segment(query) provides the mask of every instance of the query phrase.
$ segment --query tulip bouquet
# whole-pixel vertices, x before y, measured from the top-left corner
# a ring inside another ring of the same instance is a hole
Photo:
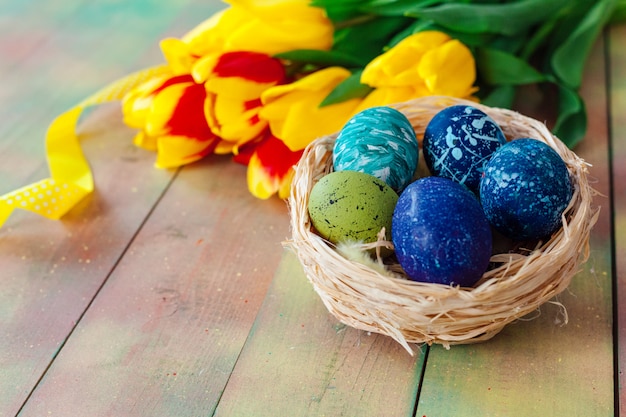
[[[626,16],[625,0],[395,0],[225,0],[226,7],[180,38],[163,39],[160,44],[165,61],[163,65],[126,78],[58,118],[51,126],[47,137],[52,178],[0,197],[0,222],[16,207],[34,210],[47,217],[58,218],[93,189],[91,173],[77,143],[57,138],[72,135],[79,116],[84,106],[120,98],[126,125],[138,130],[134,144],[157,152],[156,167],[174,168],[214,154],[233,154],[233,161],[247,165],[247,182],[250,193],[259,198],[288,197],[293,169],[304,149],[315,138],[338,131],[349,118],[363,109],[430,95],[442,95],[475,100],[491,106],[511,108],[520,85],[535,84],[556,93],[558,112],[553,132],[572,147],[585,135],[586,111],[578,92],[587,55],[606,23]],[[41,202],[35,201],[32,208],[26,195],[44,189],[69,189],[62,207],[49,201],[47,212],[41,212]],[[62,155],[57,165],[51,154]]]
[[[235,161],[248,165],[248,188],[258,198],[287,197],[292,170],[303,150],[314,138],[339,130],[350,117],[363,109],[430,95],[442,95],[479,100],[492,106],[511,107],[518,86],[531,83],[550,85],[557,91],[559,115],[554,129],[571,147],[584,136],[586,125],[584,104],[577,92],[586,56],[601,30],[618,8],[617,1],[521,0],[516,1],[356,0],[226,0],[230,6],[212,17],[180,39],[164,39],[160,45],[170,70],[131,91],[122,101],[126,124],[139,130],[134,143],[157,152],[156,166],[167,168],[189,163],[212,153],[233,153]]]
[[[366,108],[433,94],[469,97],[475,92],[475,61],[469,48],[443,32],[431,30],[410,34],[384,53],[384,49],[395,33],[406,28],[411,19],[405,17],[349,23],[352,33],[337,28],[324,7],[317,7],[306,0],[262,2],[230,0],[230,7],[217,14],[180,39],[165,39],[160,44],[170,71],[154,77],[129,92],[123,99],[124,122],[140,131],[135,138],[136,145],[157,151],[156,166],[165,168],[174,167],[197,160],[211,153],[235,155],[234,160],[248,165],[248,188],[258,198],[267,198],[277,193],[282,199],[288,196],[292,167],[299,159],[304,148],[315,138],[339,130],[352,114]],[[354,37],[370,31],[376,27],[384,30],[364,45]],[[354,53],[340,48],[348,44]],[[349,38],[338,39],[342,33]]]

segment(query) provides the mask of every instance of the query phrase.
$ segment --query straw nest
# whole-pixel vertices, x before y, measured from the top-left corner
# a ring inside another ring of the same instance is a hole
[[[531,312],[566,289],[579,267],[589,256],[588,244],[590,231],[599,213],[590,207],[594,192],[587,180],[588,165],[551,133],[543,123],[510,110],[495,108],[448,97],[428,97],[392,105],[407,116],[420,140],[429,121],[442,108],[456,104],[470,104],[484,111],[500,125],[509,141],[523,136],[539,139],[557,151],[566,163],[575,189],[573,197],[562,218],[563,227],[544,242],[526,242],[491,258],[493,268],[487,271],[473,288],[461,288],[408,280],[398,264],[386,265],[384,270],[373,263],[345,257],[333,245],[316,234],[312,229],[307,208],[311,189],[318,180],[332,170],[332,148],[337,134],[319,138],[308,146],[296,167],[289,202],[292,238],[284,244],[295,251],[309,280],[327,308],[338,320],[354,328],[390,336],[412,353],[409,343],[437,343],[446,346],[480,342],[490,339],[509,323]]]

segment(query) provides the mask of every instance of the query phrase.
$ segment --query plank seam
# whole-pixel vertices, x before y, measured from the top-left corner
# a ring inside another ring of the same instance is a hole
[[[76,321],[58,348],[51,357],[49,362],[36,382],[33,386],[16,413],[16,417],[20,415],[32,396],[40,385],[48,372],[54,363],[56,359],[79,325],[87,312],[90,308],[110,278],[115,271],[126,254],[147,222],[152,216],[153,213],[177,177],[182,168],[178,167],[160,194],[155,201],[152,206],[131,237],[126,245],[122,250],[109,271]]]
[[[430,352],[431,346],[424,345],[426,349],[423,355],[424,357],[422,363],[421,369],[421,373],[418,381],[418,385],[416,395],[412,416],[415,417],[419,417],[417,414],[419,404],[424,380],[425,380],[425,375],[427,367],[428,360]]]
[[[610,250],[611,258],[612,314],[613,359],[614,409],[614,417],[620,417],[620,403],[619,386],[620,382],[619,371],[619,326],[618,287],[618,282],[616,258],[616,226],[615,217],[614,166],[613,162],[614,150],[613,142],[614,138],[612,110],[612,97],[611,93],[613,84],[611,64],[611,38],[609,29],[603,30],[604,44],[605,68],[605,79],[607,118],[607,134],[608,138],[607,149],[607,156],[609,172],[609,198],[611,203],[609,219],[611,234],[611,241]]]

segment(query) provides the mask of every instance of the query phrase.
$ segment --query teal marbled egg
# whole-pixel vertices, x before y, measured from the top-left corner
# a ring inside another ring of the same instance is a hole
[[[336,140],[333,151],[333,163],[335,172],[347,170],[362,172],[372,175],[382,180],[396,191],[401,191],[410,183],[417,168],[418,158],[418,142],[411,123],[403,113],[390,107],[381,106],[370,108],[358,113],[347,122],[340,132]]]

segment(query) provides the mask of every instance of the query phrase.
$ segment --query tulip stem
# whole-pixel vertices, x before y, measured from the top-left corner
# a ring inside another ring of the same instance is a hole
[[[363,15],[343,21],[335,23],[335,30],[339,30],[345,28],[361,24],[366,23],[373,20],[377,18],[377,16],[373,14],[366,14],[368,15]]]

